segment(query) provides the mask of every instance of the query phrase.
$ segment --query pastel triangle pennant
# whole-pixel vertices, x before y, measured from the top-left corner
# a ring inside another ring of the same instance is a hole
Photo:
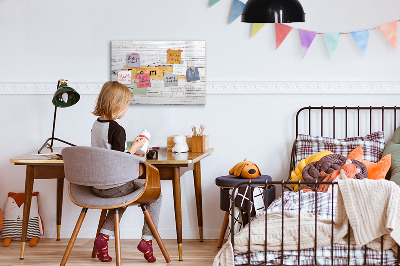
[[[394,22],[387,23],[378,27],[380,31],[381,31],[388,41],[395,51],[397,47],[397,37],[398,25],[398,21],[392,21]]]
[[[210,0],[209,7],[211,7],[215,4],[221,0]]]
[[[317,32],[310,31],[299,29],[299,33],[302,50],[302,58],[304,58],[315,37],[317,33]]]
[[[276,42],[276,49],[278,49],[278,48],[290,32],[292,29],[293,28],[284,24],[279,23],[275,23]]]
[[[251,38],[253,38],[266,23],[252,23],[252,33]]]
[[[340,38],[342,34],[338,33],[325,33],[323,35],[325,42],[326,45],[331,58],[332,58],[337,48],[339,41]]]
[[[229,23],[231,23],[235,20],[240,16],[241,16],[243,10],[245,5],[244,3],[238,0],[234,0],[233,3],[231,14],[229,21]]]
[[[369,37],[370,33],[370,29],[368,29],[364,30],[351,32],[352,35],[363,55],[364,55],[366,51],[368,44]]]

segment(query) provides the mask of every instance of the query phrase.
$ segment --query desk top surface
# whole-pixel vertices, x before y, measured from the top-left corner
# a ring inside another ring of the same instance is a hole
[[[211,154],[215,150],[212,148],[204,152],[200,152],[194,153],[195,152],[181,153],[174,153],[166,150],[166,148],[161,148],[158,155],[158,159],[146,160],[149,164],[156,165],[177,165],[192,164],[197,162]],[[61,147],[54,147],[53,152],[49,149],[43,149],[42,154],[37,154],[37,150],[9,159],[11,163],[22,165],[47,164],[52,165],[63,164],[63,159],[57,154],[60,154],[62,149]]]

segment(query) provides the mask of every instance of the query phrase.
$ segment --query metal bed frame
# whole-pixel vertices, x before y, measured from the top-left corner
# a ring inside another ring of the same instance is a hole
[[[376,112],[381,112],[381,130],[384,131],[385,127],[385,114],[388,111],[393,112],[393,130],[396,129],[397,112],[400,108],[396,107],[371,107],[373,106],[365,107],[347,107],[338,107],[334,106],[330,107],[302,107],[296,114],[296,139],[299,134],[299,125],[300,115],[304,111],[308,111],[308,134],[311,135],[312,128],[311,123],[312,114],[313,109],[319,111],[320,119],[320,136],[324,136],[324,110],[330,110],[332,120],[333,138],[336,138],[336,112],[344,112],[344,121],[341,121],[344,126],[346,139],[348,137],[349,113],[356,112],[357,118],[357,136],[360,136],[360,113],[369,112],[369,130],[372,134],[373,116]],[[338,184],[336,181],[328,182],[323,182],[317,181],[313,182],[295,181],[254,181],[250,180],[236,185],[231,194],[235,195],[236,190],[240,187],[247,186],[263,188],[265,192],[266,198],[268,198],[268,187],[272,185],[281,186],[282,190],[282,195],[287,190],[291,190],[288,185],[297,184],[300,188],[300,184],[315,185],[314,191],[317,192],[318,186],[326,184],[332,185],[332,189]],[[268,230],[267,207],[267,201],[265,201],[265,238],[264,261],[258,265],[272,265],[267,263],[267,234]],[[232,196],[231,205],[231,224],[230,241],[234,249],[234,219],[235,215],[234,200]],[[332,217],[331,226],[332,230],[331,245],[331,260],[333,265],[334,261],[333,238],[333,230],[334,218],[333,214],[334,208],[334,193],[332,193]],[[318,265],[316,252],[317,246],[317,215],[315,215],[315,231],[313,264],[306,265]],[[250,247],[251,239],[251,220],[250,218],[248,223],[249,231],[249,241],[247,247],[247,265],[251,265],[251,251]],[[282,231],[280,257],[280,265],[284,265],[283,262],[284,258],[283,254],[284,248],[284,218],[282,215]],[[295,151],[296,140],[293,146],[291,156],[289,177],[291,171],[296,168],[295,161],[296,156]],[[349,224],[347,238],[347,265],[350,265],[350,226]],[[300,256],[301,252],[300,245],[301,239],[299,230],[298,236],[297,265],[305,265],[300,263]],[[380,265],[384,265],[383,256],[383,235],[381,238],[381,248]],[[400,265],[400,246],[397,245],[398,251],[395,265]],[[367,261],[366,246],[363,246],[364,252],[364,261],[363,265],[367,265]],[[317,201],[318,203],[317,193],[315,193],[315,213],[317,213]],[[299,216],[298,225],[300,228],[300,203],[298,212]],[[282,212],[284,212],[284,197],[282,197]],[[301,203],[301,193],[299,189],[299,200]],[[250,188],[250,199],[253,192]]]

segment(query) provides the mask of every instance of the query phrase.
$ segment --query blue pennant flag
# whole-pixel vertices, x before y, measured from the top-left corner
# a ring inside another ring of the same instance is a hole
[[[229,21],[229,23],[231,23],[235,20],[240,16],[241,16],[243,10],[245,5],[244,3],[238,0],[233,0],[233,4],[231,14]]]
[[[337,48],[341,34],[339,33],[325,33],[323,35],[328,51],[331,57],[332,58]]]
[[[352,35],[357,44],[361,51],[363,55],[365,54],[368,44],[369,37],[370,33],[370,29],[365,29],[367,30],[357,31],[351,32]]]
[[[221,0],[210,0],[209,7],[211,7],[215,4]]]

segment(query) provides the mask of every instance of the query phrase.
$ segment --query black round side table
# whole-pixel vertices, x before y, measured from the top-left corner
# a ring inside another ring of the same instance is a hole
[[[271,177],[267,175],[262,175],[254,179],[247,179],[239,177],[232,175],[225,176],[216,177],[215,181],[216,185],[220,187],[220,209],[225,212],[225,214],[217,247],[220,248],[224,239],[229,220],[230,210],[230,190],[240,183],[245,182],[250,180],[253,181],[261,181],[265,182],[266,180],[273,181]],[[268,193],[267,206],[275,200],[275,186],[271,186],[268,188]]]

